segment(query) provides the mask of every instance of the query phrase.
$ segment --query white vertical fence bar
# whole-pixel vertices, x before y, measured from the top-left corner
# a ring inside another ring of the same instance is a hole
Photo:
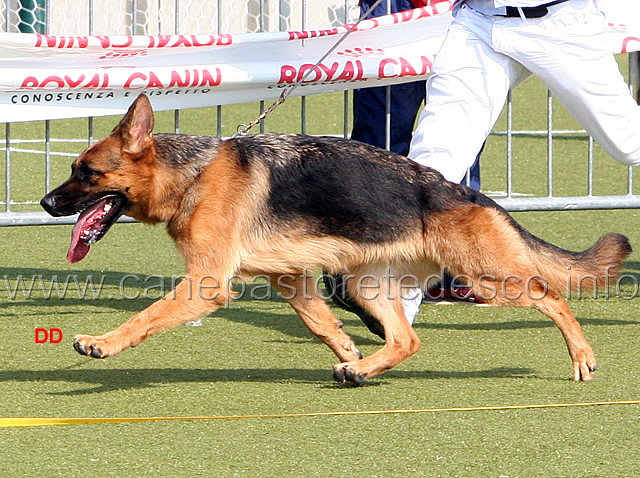
[[[386,94],[385,103],[385,148],[390,151],[391,145],[391,86],[387,86],[385,89]],[[389,14],[391,13],[391,4],[390,0],[386,0],[386,13]]]
[[[180,30],[180,24],[179,26],[180,18],[180,4],[179,0],[175,0],[174,17],[174,34],[179,34]],[[174,133],[180,133],[180,109],[175,109],[174,112]]]
[[[307,133],[307,96],[301,96],[300,115],[301,113],[301,128],[300,132],[303,134]],[[307,0],[302,0],[301,19],[301,30],[306,30],[307,20]],[[302,44],[304,45],[304,40],[302,40]]]
[[[265,0],[259,0],[259,7],[258,26],[259,24],[258,31],[261,32],[265,32]],[[265,109],[265,103],[262,99],[259,103],[259,110],[261,116],[264,113]],[[259,125],[259,129],[260,133],[265,133],[265,121],[261,120]]]
[[[51,172],[51,124],[50,120],[46,120],[45,123],[45,193],[49,191],[51,186],[50,176]],[[45,33],[49,34],[51,30],[51,6],[50,2],[45,2]]]
[[[7,213],[11,212],[11,140],[10,123],[6,123],[5,132],[5,148],[6,146],[5,155],[5,210]]]
[[[593,196],[593,185],[594,163],[593,157],[594,147],[594,142],[593,138],[589,135],[588,142],[588,169],[587,173],[588,177],[587,179],[588,183],[587,188],[587,194],[589,197]]]
[[[513,140],[513,102],[511,89],[509,90],[507,98],[507,121],[506,144],[506,171],[507,181],[506,196],[508,199],[512,199],[513,189],[513,165],[512,161],[513,157],[513,152],[512,148]]]
[[[45,193],[49,192],[51,188],[51,128],[50,121],[46,121],[45,124],[45,189]]]
[[[343,137],[348,138],[350,134],[349,121],[349,91],[344,91],[343,96]],[[349,0],[345,0],[344,5],[344,15],[341,21],[345,24],[349,22]]]
[[[636,101],[640,104],[640,52],[633,52],[629,54],[629,82],[631,94],[635,97]],[[633,167],[628,167],[628,195],[632,197],[634,187],[633,180],[634,174]]]
[[[216,108],[216,123],[217,129],[216,134],[218,137],[222,137],[222,125],[223,119],[222,110],[222,106],[218,105]],[[218,34],[222,33],[222,0],[217,0],[217,18],[216,33]],[[176,0],[177,4],[181,0]]]
[[[553,98],[551,92],[547,90],[547,166],[548,170],[547,179],[547,197],[553,197]]]
[[[88,35],[93,35],[94,21],[93,22],[94,14],[94,0],[89,0],[88,5]],[[92,145],[94,141],[94,118],[90,116],[87,120],[87,133],[88,137],[87,139],[88,147]]]

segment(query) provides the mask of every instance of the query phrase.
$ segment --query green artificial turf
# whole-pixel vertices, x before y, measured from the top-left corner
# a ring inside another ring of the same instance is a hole
[[[181,260],[160,226],[118,225],[77,265],[64,262],[70,227],[0,228],[0,240],[15,244],[2,261],[11,291],[20,275],[42,274],[44,280],[77,275],[80,284],[104,275],[104,297],[82,299],[73,287],[65,299],[45,298],[41,290],[26,298],[21,291],[10,301],[4,276],[0,290],[3,355],[0,371],[0,416],[102,417],[187,416],[224,416],[563,403],[640,399],[640,386],[636,378],[639,369],[640,327],[635,299],[610,298],[571,300],[571,305],[596,352],[600,367],[595,381],[587,384],[571,382],[571,364],[561,335],[544,315],[528,310],[465,306],[424,306],[415,326],[424,344],[419,354],[359,389],[342,388],[331,381],[332,353],[308,332],[284,301],[241,300],[203,320],[202,327],[181,327],[152,338],[114,358],[98,361],[77,355],[69,344],[74,333],[98,334],[111,329],[151,302],[143,298],[132,300],[120,298],[119,282],[128,274],[136,274],[141,281],[125,280],[125,297],[144,294],[146,276],[171,277],[182,273]],[[254,418],[214,421],[76,425],[56,427],[0,429],[0,468],[27,475],[37,468],[41,476],[74,475],[80,471],[105,476],[176,476],[201,473],[206,476],[338,475],[347,472],[355,476],[404,476],[408,473],[431,476],[637,476],[638,405],[583,408],[281,418]],[[636,238],[640,217],[635,211],[576,212],[522,213],[516,217],[534,232],[564,247],[584,248],[600,234],[614,229]],[[382,345],[353,315],[335,310],[365,354],[370,354]],[[64,340],[58,344],[34,344],[34,329],[60,327]],[[640,262],[635,252],[627,263],[626,272],[640,278]],[[634,291],[625,286],[623,293],[629,297]]]
[[[109,417],[246,416],[345,411],[396,410],[640,400],[640,327],[635,286],[640,278],[640,255],[635,251],[625,265],[626,280],[619,295],[613,287],[608,297],[572,299],[570,303],[598,357],[599,369],[594,383],[571,382],[572,366],[561,335],[549,319],[535,311],[458,305],[424,305],[415,326],[423,344],[417,355],[359,389],[343,388],[331,380],[332,353],[309,333],[285,302],[243,299],[203,320],[201,327],[180,326],[106,361],[89,359],[73,352],[70,339],[77,333],[100,334],[117,326],[159,296],[162,285],[184,272],[181,259],[162,228],[120,223],[81,262],[70,266],[65,260],[71,226],[0,228],[0,343],[0,417]],[[79,425],[25,428],[0,428],[0,469],[8,476],[312,476],[639,477],[640,404],[583,407],[347,415]],[[640,212],[615,210],[519,213],[514,216],[533,233],[560,246],[576,250],[588,247],[602,234],[612,231],[624,233],[639,248]],[[518,138],[514,146],[515,191],[528,194],[545,194],[546,138]],[[583,137],[555,140],[557,187],[561,194],[584,194]],[[27,154],[14,153],[13,191],[18,199],[36,200],[42,193],[42,162]],[[310,98],[309,133],[342,134],[341,94]],[[530,79],[516,93],[522,109],[515,117],[516,128],[541,128],[544,123],[540,84]],[[484,190],[504,191],[504,137],[491,137],[482,158]],[[625,193],[626,171],[596,149],[597,176],[594,187],[602,194]],[[183,111],[180,131],[195,134],[216,133],[216,109]],[[383,345],[353,315],[334,310],[366,356]],[[269,131],[297,131],[300,123],[299,100],[293,100],[266,123]],[[224,134],[257,115],[256,104],[225,108]],[[54,137],[83,136],[86,120],[54,123]],[[61,344],[35,344],[35,328],[59,328],[64,335]],[[68,174],[70,158],[55,157],[51,172],[54,186]],[[41,137],[42,123],[15,125],[13,137]],[[72,280],[64,298],[49,290],[54,276]],[[108,133],[115,120],[96,119],[96,138]],[[173,130],[172,114],[159,114],[157,131]],[[56,144],[57,150],[79,153],[82,144]],[[98,297],[90,287],[83,293],[89,279],[102,284]],[[35,276],[32,294],[15,287],[23,277],[27,290]],[[560,124],[571,127],[571,121],[558,112]]]

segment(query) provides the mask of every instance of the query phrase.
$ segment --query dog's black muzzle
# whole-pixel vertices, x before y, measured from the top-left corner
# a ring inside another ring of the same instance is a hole
[[[59,210],[58,202],[54,191],[50,192],[41,199],[40,204],[46,212],[52,216],[57,217],[68,215],[71,214],[66,214],[60,211]]]

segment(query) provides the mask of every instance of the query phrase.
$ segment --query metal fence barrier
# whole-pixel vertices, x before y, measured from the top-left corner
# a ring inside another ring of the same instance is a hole
[[[277,31],[295,29],[319,29],[355,21],[360,13],[355,0],[230,0],[100,0],[0,0],[0,30],[8,32],[35,32],[66,35],[125,34],[209,33]],[[634,193],[634,180],[632,167],[626,173],[626,193],[594,194],[594,142],[581,130],[554,130],[553,102],[550,93],[547,98],[547,124],[544,130],[513,130],[514,103],[510,94],[506,108],[506,129],[492,132],[492,136],[506,137],[506,190],[496,200],[509,211],[578,209],[640,208],[640,195]],[[89,146],[94,140],[94,119],[87,118],[87,139],[60,139],[51,137],[52,122],[45,121],[43,138],[27,138],[13,137],[14,124],[6,123],[4,134],[4,196],[0,204],[0,226],[51,224],[67,224],[75,222],[75,218],[53,218],[38,209],[38,199],[50,189],[52,156],[74,157],[75,154],[55,151],[57,144],[83,143]],[[513,140],[517,137],[542,136],[547,137],[546,194],[524,197],[515,192]],[[581,136],[586,146],[586,190],[580,195],[559,195],[554,188],[554,139],[564,135]],[[12,191],[13,154],[27,154],[42,158],[45,186],[38,192]],[[638,53],[629,55],[629,79],[633,94],[638,98],[640,67]],[[345,90],[342,110],[343,136],[349,136],[350,96]],[[306,132],[307,102],[304,96],[301,100],[301,132]],[[222,107],[217,107],[217,135],[222,136]],[[174,111],[174,131],[179,132],[180,111]],[[387,134],[390,123],[387,118]]]

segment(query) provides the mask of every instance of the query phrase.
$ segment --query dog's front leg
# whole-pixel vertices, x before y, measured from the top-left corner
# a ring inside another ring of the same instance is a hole
[[[185,279],[171,292],[145,309],[117,328],[100,336],[78,335],[74,338],[73,346],[78,353],[96,358],[104,358],[115,355],[127,348],[136,346],[149,336],[213,312],[228,301],[228,288],[211,277],[191,277]]]

